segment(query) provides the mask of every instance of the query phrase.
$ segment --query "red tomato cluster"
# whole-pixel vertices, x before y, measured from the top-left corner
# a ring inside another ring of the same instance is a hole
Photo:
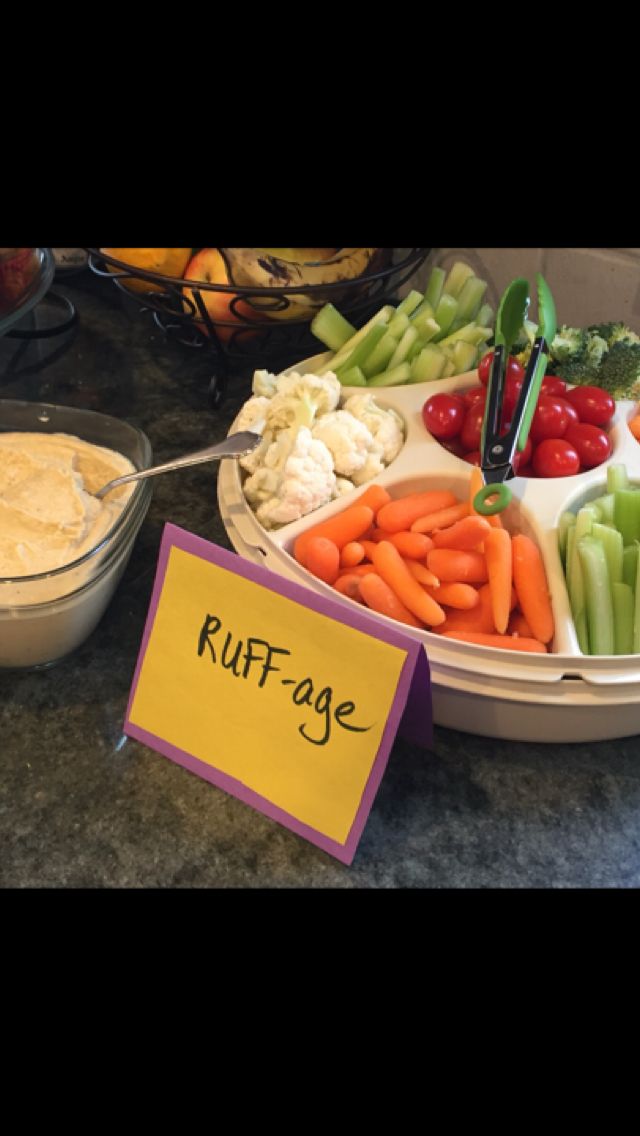
[[[518,475],[529,477],[555,477],[570,476],[599,465],[610,457],[612,446],[606,431],[615,411],[615,401],[606,391],[590,386],[569,388],[560,378],[545,375],[525,448],[514,460]],[[480,465],[480,440],[486,400],[486,391],[493,354],[488,353],[479,366],[480,385],[461,394],[437,394],[428,399],[422,409],[423,421],[428,431],[447,449],[472,464]],[[525,372],[516,359],[509,357],[503,404],[502,430],[508,430]]]

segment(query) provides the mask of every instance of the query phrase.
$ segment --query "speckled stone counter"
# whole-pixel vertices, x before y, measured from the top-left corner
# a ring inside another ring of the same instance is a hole
[[[124,577],[100,625],[81,649],[56,668],[34,673],[0,673],[0,885],[4,888],[266,888],[417,888],[637,887],[640,883],[640,739],[564,746],[502,742],[436,728],[433,752],[397,741],[352,866],[344,867],[323,852],[146,747],[122,735],[122,723],[150,595],[162,528],[167,520],[230,549],[216,506],[216,466],[203,466],[157,479],[152,503]],[[51,340],[0,339],[0,396],[85,406],[127,418],[146,430],[158,462],[222,438],[249,389],[248,376],[235,376],[222,410],[212,411],[208,396],[212,357],[167,339],[149,317],[124,301],[114,284],[86,272],[54,283],[54,290],[73,299],[80,317],[74,330]]]

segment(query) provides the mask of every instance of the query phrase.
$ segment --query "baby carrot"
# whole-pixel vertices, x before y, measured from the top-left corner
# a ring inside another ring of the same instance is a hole
[[[381,541],[376,546],[374,553],[374,564],[379,575],[393,590],[401,602],[420,620],[430,626],[436,626],[446,619],[445,613],[436,601],[432,599],[412,574],[396,548],[388,541]]]
[[[305,566],[309,572],[326,583],[334,584],[338,577],[340,566],[340,553],[337,545],[326,537],[315,536],[308,541],[305,550]]]
[[[362,577],[346,572],[337,578],[333,586],[336,591],[358,602],[363,603],[360,593],[360,584]]]
[[[535,638],[547,644],[554,636],[554,620],[545,569],[539,548],[532,539],[523,534],[518,534],[512,538],[513,570],[513,580],[520,609],[531,629]]]
[[[469,506],[467,502],[462,502],[416,518],[411,525],[411,531],[419,533],[428,533],[438,529],[448,528],[467,516],[469,512]]]
[[[360,594],[365,604],[374,611],[414,627],[423,628],[423,624],[407,609],[390,586],[377,573],[371,573],[361,578],[359,582]]]
[[[491,528],[486,519],[478,515],[469,515],[447,528],[442,528],[435,532],[432,539],[435,547],[462,550],[474,550],[484,539]]]
[[[441,582],[461,582],[469,584],[481,584],[486,582],[488,578],[486,562],[484,555],[475,551],[464,551],[434,548],[427,555],[427,567],[438,577]]]
[[[340,568],[347,568],[355,566],[364,560],[365,556],[365,549],[362,542],[354,541],[349,541],[340,551],[340,558],[339,560]]]
[[[347,569],[340,570],[340,576],[345,575],[355,575],[359,577],[375,571],[373,564],[368,562],[365,562]]]
[[[517,635],[529,638],[533,638],[531,630],[525,618],[520,612],[512,612],[509,621],[507,629],[507,633],[513,635]]]
[[[357,504],[361,506],[365,505],[373,509],[374,517],[380,509],[391,501],[391,494],[383,487],[376,484],[371,484],[357,500]]]
[[[310,540],[317,536],[332,540],[340,550],[348,543],[359,539],[373,523],[373,510],[368,506],[355,504],[325,521],[313,526],[300,535],[296,540],[294,546],[294,556],[299,563],[306,567],[306,549]]]
[[[474,609],[479,605],[480,599],[478,591],[470,585],[457,582],[442,584],[436,587],[429,587],[427,592],[440,604],[457,610],[466,611]]]
[[[403,558],[406,565],[413,576],[417,579],[420,584],[434,588],[439,586],[440,582],[438,578],[428,569],[424,563],[408,558]]]
[[[515,636],[474,632],[452,631],[442,632],[443,637],[486,646],[533,653],[547,653],[547,648],[543,643],[535,638],[527,638],[519,636]]]
[[[380,509],[376,516],[376,525],[389,533],[405,531],[411,528],[413,522],[419,518],[436,511],[444,509],[457,503],[457,499],[451,491],[441,490],[434,490],[421,493],[413,493],[389,502]]]
[[[415,560],[423,560],[431,549],[434,542],[424,534],[410,531],[405,531],[397,533],[390,534],[387,538],[398,550],[403,557]]]
[[[361,540],[357,543],[360,543],[364,551],[365,558],[370,561],[372,560],[373,550],[375,546],[375,542],[370,539],[361,538]]]
[[[496,631],[500,634],[505,634],[509,620],[512,585],[512,561],[511,538],[506,529],[489,528],[484,539],[484,552],[487,568],[493,615]]]
[[[436,630],[442,634],[449,631],[454,632],[495,633],[495,627],[493,619],[489,586],[485,584],[478,589],[478,603],[471,609],[466,611],[453,609],[447,611],[447,620]]]
[[[469,501],[471,515],[477,515],[473,507],[473,502],[476,494],[485,486],[484,477],[479,467],[471,467]],[[499,514],[494,514],[485,518],[491,527],[495,527],[499,528],[503,527]]]

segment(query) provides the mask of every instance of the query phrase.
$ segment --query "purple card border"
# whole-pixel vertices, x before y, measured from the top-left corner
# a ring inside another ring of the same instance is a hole
[[[163,531],[154,585],[129,697],[123,729],[126,734],[135,738],[306,839],[345,864],[351,864],[385,770],[391,748],[399,727],[419,661],[422,645],[412,637],[387,627],[354,606],[353,612],[344,605],[285,578],[262,566],[245,560],[236,554],[167,521]],[[382,737],[357,812],[345,843],[341,844],[295,818],[238,780],[131,722],[130,715],[142,667],[160,599],[172,546],[181,549],[318,612],[399,648],[407,653]]]

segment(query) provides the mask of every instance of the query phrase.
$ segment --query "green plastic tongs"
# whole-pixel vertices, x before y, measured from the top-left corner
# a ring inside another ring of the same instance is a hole
[[[513,462],[515,453],[524,451],[549,357],[549,347],[556,334],[557,322],[555,304],[550,290],[541,274],[536,273],[538,296],[538,328],[525,375],[509,428],[500,434],[506,371],[510,351],[522,328],[528,312],[530,300],[528,280],[518,278],[511,282],[502,296],[497,315],[494,342],[494,354],[488,384],[486,405],[481,438],[481,468],[486,484],[475,496],[473,506],[476,512],[486,516],[501,512],[511,501],[511,491],[504,483],[515,476]]]

